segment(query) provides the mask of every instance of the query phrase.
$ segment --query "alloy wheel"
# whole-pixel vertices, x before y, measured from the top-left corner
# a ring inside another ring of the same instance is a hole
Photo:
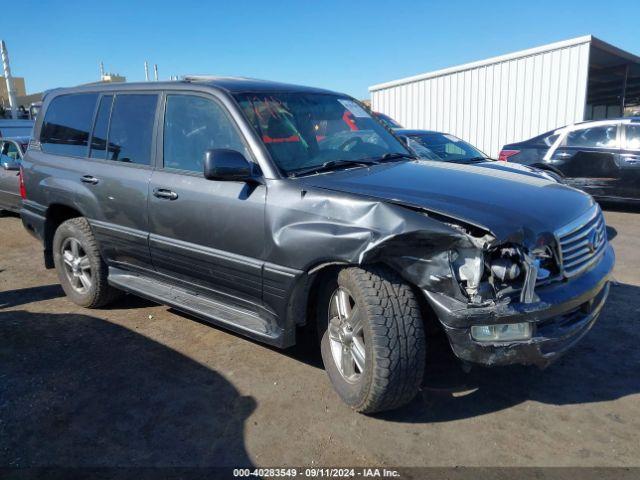
[[[80,243],[77,239],[70,237],[63,242],[61,249],[61,253],[65,272],[70,284],[75,291],[81,294],[86,294],[91,288],[93,282],[90,261],[88,256]]]
[[[339,287],[330,298],[328,313],[328,332],[332,356],[336,366],[341,375],[348,381],[352,383],[357,382],[364,372],[366,359],[363,325],[363,316],[351,294],[344,287]]]

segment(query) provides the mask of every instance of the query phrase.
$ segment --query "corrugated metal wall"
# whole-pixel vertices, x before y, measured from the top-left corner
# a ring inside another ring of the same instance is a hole
[[[513,54],[503,60],[496,58],[496,62],[459,70],[454,69],[424,75],[420,78],[388,83],[397,85],[370,87],[372,109],[389,115],[407,128],[429,129],[451,133],[473,144],[492,157],[496,157],[504,144],[527,139],[544,132],[583,119],[587,84],[590,42],[580,43],[526,55]]]

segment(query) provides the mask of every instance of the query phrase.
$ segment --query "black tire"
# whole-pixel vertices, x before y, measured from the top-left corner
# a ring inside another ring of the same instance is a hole
[[[318,333],[320,337],[322,358],[328,375],[339,396],[353,409],[362,413],[371,413],[394,409],[412,401],[422,384],[425,364],[426,345],[423,321],[416,297],[410,286],[398,275],[387,267],[375,266],[367,269],[352,267],[341,270],[336,280],[324,284],[318,301],[317,314]],[[341,371],[334,357],[337,348],[335,329],[332,343],[328,329],[331,308],[329,304],[338,289],[345,289],[353,299],[353,309],[358,308],[358,317],[362,314],[362,330],[365,354],[364,369],[358,374],[358,364],[355,365],[357,379],[348,380]]]
[[[98,308],[106,305],[119,296],[121,292],[109,285],[107,279],[108,269],[101,257],[97,243],[87,220],[81,216],[66,221],[59,225],[54,235],[53,242],[53,255],[55,267],[62,287],[68,297],[77,305],[88,308]],[[63,246],[73,241],[77,242],[88,261],[91,283],[84,293],[80,291],[71,284],[73,275],[69,274],[63,258]]]

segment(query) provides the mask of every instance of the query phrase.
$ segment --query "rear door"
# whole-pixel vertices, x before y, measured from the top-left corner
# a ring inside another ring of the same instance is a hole
[[[168,93],[165,97],[164,116],[158,141],[160,162],[151,179],[149,202],[150,249],[154,265],[159,272],[185,288],[247,307],[261,303],[264,238],[264,215],[266,188],[262,185],[251,185],[244,182],[207,180],[203,175],[203,158],[206,149],[226,148],[240,151],[250,161],[251,156],[242,136],[225,107],[212,96],[195,93]]]
[[[148,245],[148,221],[147,212],[148,190],[154,158],[153,144],[159,99],[159,93],[133,92],[101,95],[94,125],[94,131],[91,141],[89,159],[83,162],[83,188],[81,195],[95,196],[96,202],[88,202],[97,207],[92,218],[92,226],[105,256],[109,259],[111,264],[129,269],[153,270]]]
[[[17,143],[8,140],[4,142],[0,141],[0,208],[16,211],[19,210],[21,202],[19,191],[19,166],[21,159],[21,150]]]
[[[57,181],[62,183],[60,191],[74,196],[70,199],[89,221],[107,264],[130,269],[153,270],[148,247],[147,197],[152,161],[152,146],[158,99],[158,93],[110,93],[88,93],[64,95],[53,99],[45,115],[41,142],[43,151],[48,153],[58,172]]]
[[[605,197],[614,195],[619,186],[620,176],[620,169],[618,163],[620,151],[620,132],[617,124],[599,124],[574,130],[568,131],[560,144],[552,153],[549,160],[549,164],[561,171],[566,178],[566,183],[570,185],[584,190],[597,197]]]
[[[640,200],[640,122],[627,123],[624,127],[625,132],[623,140],[623,147],[620,158],[621,177],[619,191],[619,195],[624,198],[636,200]]]

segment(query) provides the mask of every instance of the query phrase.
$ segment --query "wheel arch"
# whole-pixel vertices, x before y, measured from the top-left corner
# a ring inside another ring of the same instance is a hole
[[[329,281],[336,279],[340,271],[345,268],[354,267],[365,269],[370,266],[381,265],[393,271],[403,278],[406,283],[413,291],[417,299],[423,319],[424,327],[428,333],[434,333],[442,328],[433,309],[420,289],[402,275],[402,271],[389,263],[377,261],[360,264],[337,260],[335,261],[326,261],[317,264],[308,269],[305,275],[294,286],[289,305],[289,312],[290,318],[297,319],[296,325],[315,329],[316,321],[316,308],[319,298],[320,286],[322,282]]]
[[[44,237],[44,254],[45,266],[48,270],[54,268],[53,253],[53,238],[56,231],[60,224],[72,218],[82,217],[84,215],[77,208],[61,203],[54,203],[48,206],[45,216]]]

